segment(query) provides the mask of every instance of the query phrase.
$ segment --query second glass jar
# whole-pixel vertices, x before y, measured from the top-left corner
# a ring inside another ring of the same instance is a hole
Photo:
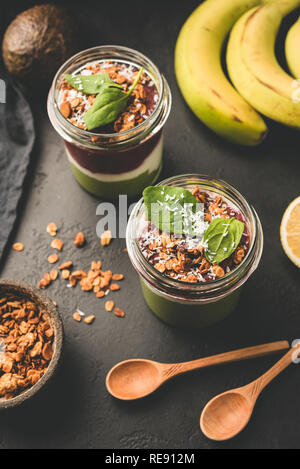
[[[223,277],[209,282],[189,283],[173,279],[158,272],[150,262],[144,257],[139,244],[139,234],[145,218],[145,207],[142,198],[134,208],[129,221],[127,231],[127,247],[131,262],[139,275],[143,293],[146,302],[150,309],[161,319],[170,325],[191,328],[206,326],[220,321],[232,312],[237,306],[242,287],[259,265],[263,248],[263,233],[261,223],[254,209],[236,189],[224,181],[214,179],[204,175],[182,175],[162,181],[158,186],[163,185],[173,186],[192,190],[198,185],[201,191],[211,192],[221,196],[239,210],[245,220],[250,242],[249,249],[243,261],[234,269]]]

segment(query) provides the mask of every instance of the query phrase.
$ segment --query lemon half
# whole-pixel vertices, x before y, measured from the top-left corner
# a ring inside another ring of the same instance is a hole
[[[288,207],[283,217],[280,230],[281,240],[282,246],[286,254],[289,258],[296,266],[300,268],[300,197],[297,197]]]

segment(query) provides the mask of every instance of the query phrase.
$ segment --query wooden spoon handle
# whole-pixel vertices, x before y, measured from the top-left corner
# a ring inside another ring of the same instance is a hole
[[[293,363],[298,363],[300,352],[300,346],[296,346],[298,347],[291,348],[288,353],[281,358],[274,366],[258,379],[252,383],[252,389],[251,393],[253,398],[256,399],[265,388],[269,384],[282,372]]]
[[[188,362],[170,365],[166,365],[165,377],[169,379],[175,376],[189,371],[221,364],[239,361],[268,355],[286,350],[290,347],[288,341],[282,341],[251,347],[225,353]]]

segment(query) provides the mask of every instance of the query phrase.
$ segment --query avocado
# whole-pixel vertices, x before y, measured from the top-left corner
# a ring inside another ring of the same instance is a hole
[[[18,15],[9,25],[4,35],[2,46],[3,60],[8,70],[13,77],[24,84],[36,85],[49,84],[52,80],[59,67],[71,56],[78,50],[78,29],[75,21],[65,8],[58,6],[49,4],[37,5],[25,11]]]

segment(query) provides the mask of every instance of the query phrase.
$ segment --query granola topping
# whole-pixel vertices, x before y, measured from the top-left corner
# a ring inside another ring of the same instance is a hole
[[[117,118],[113,123],[98,129],[98,133],[117,133],[132,129],[140,124],[153,113],[158,103],[159,98],[157,89],[150,75],[144,71],[139,83],[129,98],[127,107]],[[63,80],[61,87],[58,103],[61,114],[71,123],[81,129],[86,130],[85,124],[83,120],[83,116],[93,104],[96,98],[96,94],[85,94],[82,90],[73,88],[66,80]],[[123,86],[123,91],[127,92],[133,84],[138,74],[138,67],[132,64],[115,62],[106,60],[90,63],[73,73],[73,78],[77,75],[93,75],[107,73],[111,80]],[[97,128],[92,132],[97,133]]]
[[[157,228],[149,221],[144,221],[139,237],[139,245],[144,256],[153,266],[159,273],[172,279],[190,283],[209,282],[223,277],[228,274],[241,263],[249,250],[250,240],[243,214],[234,206],[221,196],[211,192],[203,191],[197,186],[192,192],[199,204],[202,204],[203,209],[202,213],[198,212],[199,222],[195,220],[197,236],[181,235],[163,232]],[[245,229],[240,244],[230,257],[219,264],[212,265],[207,259],[205,255],[206,246],[203,237],[205,231],[215,218],[222,218],[226,219],[235,218],[245,224]]]

